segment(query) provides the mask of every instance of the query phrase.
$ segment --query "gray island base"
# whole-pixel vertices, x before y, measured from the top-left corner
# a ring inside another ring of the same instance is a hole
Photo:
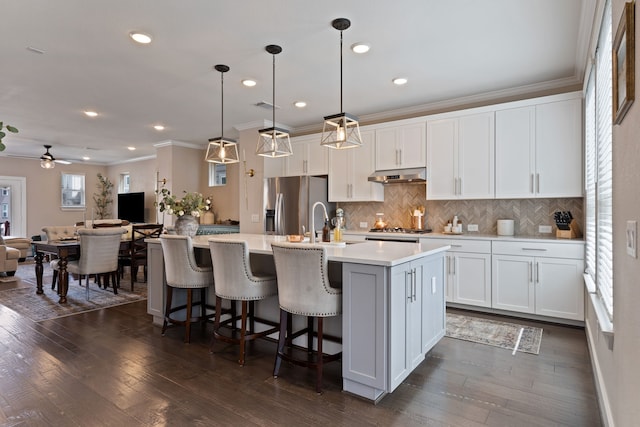
[[[444,335],[446,325],[444,275],[444,254],[451,247],[440,243],[413,243],[366,241],[340,246],[327,243],[327,254],[332,270],[342,282],[343,296],[343,316],[328,319],[325,331],[342,337],[342,366],[343,390],[375,402],[394,390],[424,359],[426,355]],[[148,257],[148,313],[152,315],[154,324],[161,324],[163,319],[165,285],[162,249],[158,239],[150,239]],[[286,236],[277,236],[253,234],[232,234],[216,236],[197,236],[192,240],[202,262],[210,261],[208,240],[217,238],[248,241],[252,262],[262,262],[267,269],[272,261],[271,242],[286,241]],[[278,301],[275,297],[259,302],[259,316],[278,321]],[[208,293],[211,302],[215,296],[212,288]],[[328,341],[325,347],[330,352],[334,350]]]

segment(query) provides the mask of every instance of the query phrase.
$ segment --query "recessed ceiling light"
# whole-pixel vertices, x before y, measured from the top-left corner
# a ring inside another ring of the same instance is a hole
[[[136,147],[130,146],[126,148],[130,151],[132,151],[136,150]]]
[[[94,111],[84,111],[84,114],[89,117],[94,117],[98,116],[98,113]]]
[[[151,36],[145,33],[144,33],[137,31],[133,31],[129,33],[129,36],[136,42],[142,44],[149,44],[152,40]]]
[[[246,79],[242,80],[242,82],[243,85],[248,87],[252,87],[256,86],[257,82],[254,80],[249,79]]]
[[[155,125],[153,126],[155,130],[160,131],[164,130],[166,128],[162,125]]]
[[[296,101],[294,104],[294,106],[298,108],[302,108],[306,107],[307,103],[303,101]]]
[[[90,157],[86,156],[84,156],[81,158],[85,161],[91,160],[90,159]]]
[[[405,78],[396,78],[391,81],[396,85],[403,85],[407,83],[409,81]]]
[[[364,43],[360,42],[359,42],[352,45],[351,48],[353,52],[361,54],[364,53],[368,52],[370,50],[370,46]]]

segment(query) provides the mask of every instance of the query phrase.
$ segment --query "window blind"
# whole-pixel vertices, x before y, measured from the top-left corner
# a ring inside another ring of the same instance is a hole
[[[596,172],[597,168],[596,135],[595,75],[595,70],[592,68],[587,84],[585,97],[585,168],[585,272],[590,276],[593,283],[596,283]]]
[[[596,282],[598,293],[606,308],[611,320],[613,320],[613,290],[612,215],[612,68],[611,53],[612,45],[611,22],[611,7],[608,3],[604,16],[599,38],[598,51],[596,58],[596,135],[597,139],[596,200]]]

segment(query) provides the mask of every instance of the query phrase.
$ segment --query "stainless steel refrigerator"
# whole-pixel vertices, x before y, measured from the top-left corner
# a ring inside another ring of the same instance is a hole
[[[301,234],[303,225],[306,231],[310,231],[311,211],[313,204],[319,201],[323,202],[327,208],[329,219],[335,214],[335,203],[328,203],[328,182],[326,177],[300,176],[264,178],[264,213],[265,233],[278,235]],[[320,231],[324,224],[324,212],[319,205],[315,213],[315,230]]]

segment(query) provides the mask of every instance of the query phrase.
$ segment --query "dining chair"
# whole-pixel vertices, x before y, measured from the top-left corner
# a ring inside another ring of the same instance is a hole
[[[342,315],[342,290],[331,286],[329,279],[329,269],[325,246],[319,245],[273,242],[272,248],[277,277],[278,298],[280,309],[280,330],[273,374],[277,379],[282,360],[301,366],[316,369],[316,391],[319,395],[322,391],[322,376],[324,363],[341,359],[342,353],[328,354],[323,353],[323,340],[325,339],[323,329],[323,318]],[[292,345],[292,338],[307,333],[307,351],[303,357],[296,356]],[[291,315],[307,316],[307,327],[295,333],[291,331]],[[313,350],[313,336],[317,337],[316,351]],[[313,332],[314,320],[317,319],[317,332]],[[291,348],[285,349],[285,345]]]
[[[216,299],[216,310],[211,351],[216,341],[240,345],[238,363],[243,367],[245,363],[245,347],[246,343],[274,333],[278,331],[277,323],[255,316],[255,302],[277,295],[277,286],[275,274],[254,272],[251,266],[248,245],[246,241],[228,240],[221,238],[208,239],[212,262]],[[234,309],[230,318],[221,321],[223,299],[229,300],[234,308],[237,300],[241,302],[241,315],[236,317]],[[259,332],[255,328],[255,322],[270,326]],[[230,326],[231,333],[223,334],[222,329]],[[239,338],[237,335],[238,329],[236,324],[240,319]]]
[[[134,224],[131,228],[131,240],[128,248],[125,253],[121,253],[119,261],[121,276],[122,278],[122,271],[124,266],[130,266],[131,286],[131,291],[134,291],[134,282],[136,281],[139,267],[143,267],[144,280],[145,284],[147,280],[147,244],[144,239],[151,238],[159,238],[162,233],[163,228],[163,224]]]
[[[86,277],[86,298],[89,299],[89,279],[91,275],[107,275],[111,277],[113,281],[113,290],[114,294],[118,294],[116,278],[118,273],[118,256],[122,234],[126,231],[122,227],[116,228],[92,229],[82,228],[78,229],[78,237],[80,245],[80,257],[76,260],[70,260],[67,264],[67,273],[71,273],[79,276],[80,284],[82,284],[82,279]],[[58,260],[51,261],[52,268],[59,271]],[[107,286],[107,282],[105,281],[105,290]]]
[[[216,309],[206,303],[207,289],[214,285],[212,270],[212,266],[202,266],[197,264],[191,237],[183,235],[175,235],[161,234],[160,239],[162,249],[165,269],[166,287],[165,307],[162,333],[163,337],[168,328],[174,326],[185,326],[184,343],[190,343],[190,330],[192,322],[200,322],[204,331],[207,321],[215,316],[207,311]],[[173,306],[173,296],[175,288],[187,290],[186,303]],[[199,290],[200,298],[197,304],[200,308],[200,314],[196,317],[192,317],[193,299],[193,290]],[[187,311],[179,320],[177,312]]]

